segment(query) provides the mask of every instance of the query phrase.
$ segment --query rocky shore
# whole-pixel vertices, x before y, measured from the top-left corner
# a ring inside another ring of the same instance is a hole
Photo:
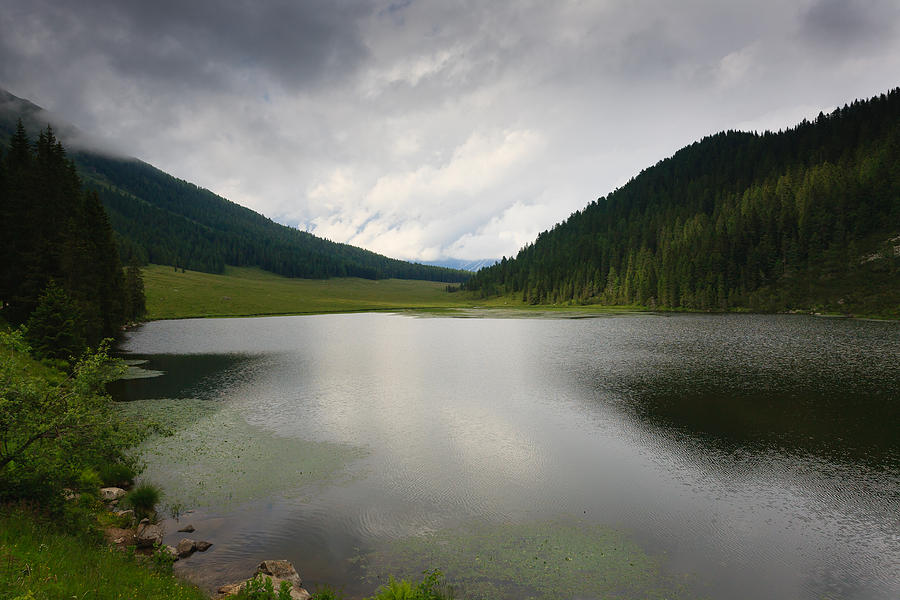
[[[155,551],[166,553],[172,562],[188,558],[195,552],[204,552],[213,546],[211,542],[184,537],[175,546],[163,544],[165,532],[162,526],[145,517],[136,523],[134,510],[119,510],[118,503],[127,493],[125,489],[117,487],[107,487],[100,490],[100,499],[106,503],[110,512],[121,521],[129,521],[133,525],[129,527],[107,526],[104,531],[107,542],[123,551],[133,548],[147,553]],[[302,587],[302,579],[293,564],[286,560],[264,560],[257,567],[254,573],[244,580],[220,586],[212,598],[226,598],[237,594],[256,578],[269,578],[275,590],[279,590],[283,581],[290,585],[290,597],[295,600],[309,600],[311,594]],[[189,524],[177,530],[183,533],[193,533],[196,529]]]

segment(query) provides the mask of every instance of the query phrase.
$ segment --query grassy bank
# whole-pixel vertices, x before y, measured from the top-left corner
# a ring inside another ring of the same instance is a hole
[[[254,268],[227,267],[224,274],[218,275],[188,271],[183,273],[170,267],[151,265],[142,270],[147,300],[148,320],[177,318],[243,316],[437,308],[466,306],[467,300],[462,293],[447,293],[445,283],[411,280],[370,280],[355,278],[338,278],[323,280],[286,278]]]
[[[181,582],[170,575],[158,574],[128,555],[105,547],[84,533],[77,535],[66,532],[40,517],[23,509],[0,508],[0,599],[30,598],[51,599],[90,598],[99,600],[140,599],[207,600],[207,596],[197,588]]]

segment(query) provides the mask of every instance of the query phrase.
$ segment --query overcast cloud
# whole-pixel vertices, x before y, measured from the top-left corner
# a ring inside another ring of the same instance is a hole
[[[895,0],[713,1],[465,2],[223,1],[4,0],[0,18],[0,87],[31,100],[139,158],[291,226],[403,259],[428,260],[450,257],[471,259],[511,255],[542,231],[691,141],[723,129],[778,129],[839,105],[900,86],[900,6]]]

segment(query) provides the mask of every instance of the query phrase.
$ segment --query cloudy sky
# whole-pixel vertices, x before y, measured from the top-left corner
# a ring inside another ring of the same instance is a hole
[[[399,1],[131,0],[3,0],[0,15],[0,87],[45,107],[129,153],[283,223],[403,259],[432,260],[447,257],[471,259],[511,255],[540,232],[686,144],[721,129],[778,129],[857,98],[867,97],[900,85],[900,4],[895,0],[678,0]]]

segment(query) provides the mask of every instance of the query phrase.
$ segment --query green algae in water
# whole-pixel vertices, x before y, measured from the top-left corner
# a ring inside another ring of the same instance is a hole
[[[163,487],[167,503],[199,507],[218,507],[293,493],[307,485],[336,480],[344,474],[348,463],[365,455],[364,449],[348,445],[277,436],[263,428],[248,424],[235,406],[215,401],[195,399],[154,399],[121,403],[119,408],[129,417],[155,423],[171,435],[154,434],[138,448],[146,467],[140,478]]]
[[[597,525],[581,523],[544,522],[520,524],[485,524],[396,540],[361,559],[369,580],[382,583],[389,575],[417,579],[425,569],[440,569],[465,598],[499,600],[506,598],[541,600],[611,598],[671,599],[688,597],[683,581],[664,573],[659,560],[650,556],[621,533]]]
[[[148,360],[132,359],[127,359],[123,361],[127,368],[125,372],[118,380],[128,380],[150,378],[161,376],[166,372],[157,370],[143,368],[141,365],[146,364]]]

